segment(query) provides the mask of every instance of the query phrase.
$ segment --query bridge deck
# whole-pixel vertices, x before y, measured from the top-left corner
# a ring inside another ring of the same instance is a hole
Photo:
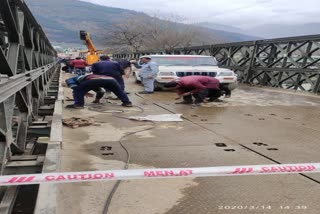
[[[87,117],[92,116],[103,125],[73,129],[64,128],[64,133],[61,171],[75,171],[117,169],[122,169],[126,160],[126,154],[118,142],[121,137],[130,132],[146,129],[155,126],[152,130],[139,133],[125,138],[123,142],[131,153],[130,168],[194,167],[261,164],[320,162],[319,152],[320,127],[318,123],[320,116],[320,98],[295,94],[294,92],[280,91],[251,87],[240,87],[235,90],[231,99],[204,107],[190,108],[192,107],[173,104],[175,94],[171,92],[162,92],[142,96],[131,93],[130,97],[134,104],[144,109],[142,113],[138,107],[127,109],[109,104],[96,106],[90,104],[83,110],[64,110],[64,118],[78,116]],[[318,201],[320,197],[320,174],[306,174],[306,176],[296,175],[276,175],[182,179],[141,180],[122,182],[114,195],[110,208],[110,213],[205,213],[317,213],[320,208]],[[94,182],[90,183],[58,184],[58,213],[101,213],[103,209],[108,195],[115,182]],[[187,120],[180,123],[164,123],[136,122],[116,117],[106,111],[119,109],[128,111],[119,115],[120,116],[172,113],[182,113]],[[127,85],[129,92],[138,92],[141,88],[129,80]],[[228,147],[217,147],[215,143],[224,143]],[[71,95],[70,90],[66,89],[66,97]],[[112,147],[111,150],[103,150],[107,147]]]

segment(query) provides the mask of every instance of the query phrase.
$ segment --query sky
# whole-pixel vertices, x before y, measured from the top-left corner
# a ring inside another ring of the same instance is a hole
[[[320,19],[320,0],[81,0],[84,1],[109,6],[144,12],[151,15],[160,14],[160,16],[171,14],[174,14],[183,18],[184,22],[189,23],[194,23],[207,21],[222,24],[248,29],[259,25],[280,23],[281,24],[301,24],[313,22],[318,22]]]

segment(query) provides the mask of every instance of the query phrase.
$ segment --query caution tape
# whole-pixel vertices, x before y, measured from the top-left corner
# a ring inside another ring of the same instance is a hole
[[[152,169],[115,170],[99,171],[74,172],[54,173],[32,174],[0,176],[0,186],[17,185],[44,184],[42,183],[64,183],[79,182],[98,181],[121,180],[146,179],[167,178],[200,177],[225,176],[254,175],[281,174],[312,173],[320,173],[320,163],[306,163],[304,164],[289,164],[267,165],[232,166],[216,167],[188,168],[174,168]]]

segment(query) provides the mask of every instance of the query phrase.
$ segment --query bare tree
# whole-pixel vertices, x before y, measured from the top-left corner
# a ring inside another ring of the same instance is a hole
[[[147,30],[146,32],[148,36],[146,43],[150,48],[155,49],[171,49],[175,48],[180,47],[190,46],[192,42],[196,35],[196,31],[194,27],[186,25],[180,23],[182,19],[181,17],[174,15],[168,15],[165,17],[161,17],[155,14],[149,21],[146,26]]]
[[[144,27],[139,25],[139,20],[142,20],[140,16],[136,16],[134,17],[127,17],[126,21],[124,22],[114,24],[113,27],[114,30],[109,34],[110,43],[114,45],[122,47],[125,46],[129,51],[133,51],[135,52],[140,51],[144,40],[145,33],[145,29]]]
[[[118,23],[113,26],[114,30],[110,34],[110,39],[112,44],[116,45],[120,48],[124,48],[130,51],[135,51],[133,52],[149,49],[173,49],[173,48],[190,46],[195,38],[197,33],[196,28],[189,25],[184,25],[180,23],[178,18],[173,16],[169,16],[165,18],[161,18],[158,16],[154,16],[149,18],[146,16],[132,16],[127,18],[125,22]]]

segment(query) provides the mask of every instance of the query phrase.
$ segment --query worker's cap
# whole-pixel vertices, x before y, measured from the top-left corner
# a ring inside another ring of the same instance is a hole
[[[149,55],[143,55],[145,56],[141,56],[140,59],[144,58],[149,59],[153,58]]]
[[[102,55],[101,57],[100,55],[100,60],[109,60],[110,58],[110,57],[106,55]]]
[[[175,81],[170,81],[172,82],[165,83],[164,86],[166,88],[172,88],[177,86],[179,84]]]

